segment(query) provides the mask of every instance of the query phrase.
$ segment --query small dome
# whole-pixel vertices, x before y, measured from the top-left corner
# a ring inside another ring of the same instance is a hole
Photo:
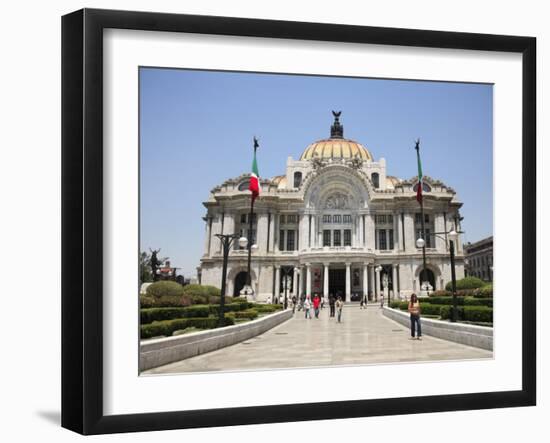
[[[328,159],[329,158],[337,159],[346,158],[353,158],[357,156],[364,161],[373,161],[373,158],[369,151],[361,144],[351,140],[339,138],[320,140],[308,146],[301,155],[300,160],[309,160],[316,157]]]
[[[277,187],[278,189],[282,189],[286,188],[286,176],[284,175],[280,175],[276,176],[271,179],[271,183],[278,186]]]
[[[330,135],[329,139],[320,140],[308,146],[301,155],[300,160],[309,160],[314,158],[335,159],[344,159],[357,157],[364,161],[373,161],[373,158],[369,151],[362,145],[352,140],[344,139],[344,128],[340,121],[341,111],[332,111],[334,118],[334,122],[331,127]]]
[[[389,189],[394,189],[396,185],[398,185],[401,181],[401,180],[394,176],[387,176],[386,179],[386,187]]]

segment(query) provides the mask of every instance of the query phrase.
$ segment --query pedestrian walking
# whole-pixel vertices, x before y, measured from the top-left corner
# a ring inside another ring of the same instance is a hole
[[[330,317],[334,317],[335,315],[335,297],[331,293],[329,296],[329,303],[330,313]]]
[[[336,308],[338,315],[337,320],[339,321],[337,322],[341,322],[342,311],[344,303],[342,300],[343,299],[339,296],[336,302]]]
[[[367,309],[368,303],[368,298],[366,294],[363,299],[364,301],[364,309]]]
[[[380,308],[383,308],[384,304],[384,294],[381,294],[380,301]]]
[[[294,315],[296,309],[297,299],[296,295],[293,295],[291,301],[292,299],[292,311]]]
[[[319,318],[319,309],[321,301],[319,296],[320,295],[316,294],[313,300],[313,305],[315,316],[315,318]]]
[[[310,313],[311,306],[311,302],[309,296],[306,296],[304,303],[305,318],[308,319],[308,318],[311,319],[311,311]]]
[[[364,298],[361,298],[360,303],[360,309],[364,309]]]
[[[415,339],[415,328],[416,330],[416,335],[418,340],[421,340],[421,332],[420,309],[420,304],[416,295],[413,293],[410,298],[408,306],[408,312],[410,313],[411,329],[411,339]]]

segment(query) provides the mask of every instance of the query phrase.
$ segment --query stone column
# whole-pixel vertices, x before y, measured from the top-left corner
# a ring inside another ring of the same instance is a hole
[[[416,236],[414,225],[414,215],[411,213],[405,213],[404,219],[405,225],[405,250],[408,252],[416,252],[416,240],[415,236]]]
[[[315,247],[317,243],[317,235],[316,216],[314,215],[312,215],[311,220],[311,247]]]
[[[279,220],[280,214],[276,213],[272,213],[273,221],[273,250],[275,253],[279,252]]]
[[[366,239],[365,240],[365,246],[370,249],[374,250],[376,249],[375,244],[375,231],[374,214],[366,214],[365,223],[366,223],[365,232]]]
[[[352,217],[351,232],[351,246],[353,247],[357,246],[357,218],[354,214]]]
[[[375,301],[378,301],[380,289],[380,272],[375,271],[375,292],[374,290],[375,297],[374,295]]]
[[[307,263],[309,264],[306,264],[306,275],[307,273],[306,282],[306,296],[311,296],[311,264]]]
[[[344,264],[346,265],[346,282],[345,291],[346,289],[345,297],[345,301],[350,301],[351,299],[351,263],[347,262],[349,263]]]
[[[298,296],[298,268],[296,267],[294,267],[293,275],[292,290],[292,295],[294,296]]]
[[[399,215],[396,211],[393,214],[393,245],[391,245],[391,249],[395,251],[396,253],[399,249],[399,242],[400,234],[398,228],[398,221]]]
[[[272,302],[275,303],[275,300],[279,299],[280,293],[280,267],[279,265],[275,265],[275,293]]]
[[[273,213],[270,214],[269,227],[269,236],[268,240],[269,244],[269,252],[274,252],[274,248],[275,228],[275,219],[276,215]]]
[[[444,232],[445,228],[444,217],[443,213],[439,213],[435,215],[434,224],[434,228],[435,232]],[[444,241],[445,235],[441,235],[434,236],[435,240],[435,247],[438,252],[445,253],[446,249],[445,240]]]
[[[307,248],[308,242],[308,215],[306,214],[300,214],[299,217],[299,233],[300,231],[299,240],[299,250],[302,250]]]
[[[269,240],[267,235],[268,233],[268,220],[267,213],[260,213],[256,215],[258,219],[256,229],[256,243],[258,247],[258,253],[262,254],[266,254],[268,249],[268,242]]]
[[[207,217],[206,219],[205,226],[205,238],[204,251],[203,255],[205,256],[209,256],[210,254],[211,231],[211,217]]]
[[[359,234],[360,240],[360,246],[363,247],[365,246],[365,225],[364,214],[361,214],[359,215],[360,219],[360,236]]]
[[[323,292],[323,296],[326,298],[328,298],[329,292],[329,266],[326,262],[324,265],[324,277]]]
[[[363,263],[363,297],[368,297],[368,267],[367,263]]]
[[[375,294],[375,290],[374,285],[375,285],[374,268],[374,264],[373,266],[372,264],[368,266],[369,270],[370,279],[369,280],[369,289],[371,292],[371,296],[374,301]]]
[[[393,294],[394,300],[397,300],[398,298],[398,293],[397,286],[398,288],[397,281],[397,264],[392,264],[393,278],[392,277],[393,289]]]

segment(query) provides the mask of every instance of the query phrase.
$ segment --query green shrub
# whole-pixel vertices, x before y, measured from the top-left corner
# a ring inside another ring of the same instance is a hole
[[[457,308],[458,312],[457,319],[461,321],[469,321],[476,322],[493,323],[493,310],[491,307],[483,306],[462,306]],[[452,306],[444,306],[441,310],[441,319],[451,319]]]
[[[457,306],[485,306],[492,307],[492,298],[485,298],[463,297],[457,297]],[[453,296],[449,297],[431,297],[424,302],[426,303],[432,304],[447,305],[453,305]]]
[[[493,323],[493,309],[489,307],[483,306],[464,306],[464,320],[469,321],[476,322],[480,322]]]
[[[191,327],[202,329],[212,329],[218,326],[218,317],[209,317],[207,318],[186,318],[158,321],[148,324],[141,325],[140,332],[141,338],[143,339],[160,336],[171,336],[174,331],[181,330]],[[234,325],[234,319],[230,316],[225,316],[225,326]]]
[[[437,290],[435,291],[430,293],[429,295],[430,299],[433,297],[445,297],[452,296],[452,295],[451,291],[445,290]]]
[[[231,297],[232,301],[230,301],[236,303],[241,302],[245,302],[249,301],[245,298],[247,297]]]
[[[390,307],[395,309],[404,310],[408,310],[408,302],[406,301],[394,301],[390,303]]]
[[[180,284],[173,281],[158,281],[148,286],[146,290],[146,294],[151,297],[159,298],[163,296],[169,296],[173,297],[177,296],[181,296],[185,293],[183,292],[184,288]]]
[[[421,315],[440,316],[441,309],[445,306],[443,305],[439,305],[428,303],[421,303],[420,308]]]
[[[155,306],[155,301],[154,297],[150,297],[145,295],[140,295],[139,302],[140,300],[140,308],[151,308]]]
[[[201,296],[205,297],[216,296],[220,296],[220,290],[216,287],[208,285],[190,284],[183,287],[184,293],[191,296]]]
[[[278,304],[253,304],[253,309],[254,309],[259,313],[270,313],[275,312],[282,309],[282,305]]]
[[[258,312],[254,309],[246,309],[248,310],[234,312],[233,314],[235,319],[248,319],[253,320],[257,318],[258,316]]]
[[[467,306],[480,306],[493,307],[493,298],[491,297],[486,298],[476,297],[466,297],[464,300],[464,305]]]
[[[476,277],[466,277],[456,281],[456,290],[471,289],[475,289],[480,288],[485,285],[484,281]],[[448,282],[444,288],[448,291],[452,291],[452,282]]]
[[[493,297],[493,287],[492,283],[491,283],[475,290],[473,294],[474,297],[481,298],[486,298]]]

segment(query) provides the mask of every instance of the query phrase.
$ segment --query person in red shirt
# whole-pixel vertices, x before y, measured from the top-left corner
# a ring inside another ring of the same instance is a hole
[[[316,294],[313,300],[313,305],[315,314],[315,318],[319,318],[319,314],[320,298],[318,294]]]

